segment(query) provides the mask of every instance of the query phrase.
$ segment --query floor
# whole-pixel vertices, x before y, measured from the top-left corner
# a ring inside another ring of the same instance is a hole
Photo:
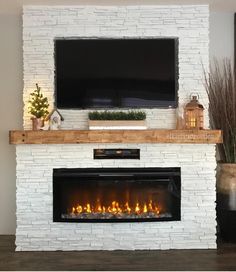
[[[14,252],[15,246],[14,244],[15,236],[4,236],[0,236],[0,270],[85,270],[124,270],[170,270],[206,270],[236,270],[236,244],[228,244],[220,243],[218,249],[219,250],[180,250],[158,251],[93,251],[71,252]]]

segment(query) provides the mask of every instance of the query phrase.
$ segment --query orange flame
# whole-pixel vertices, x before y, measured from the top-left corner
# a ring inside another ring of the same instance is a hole
[[[143,212],[146,213],[148,212],[147,206],[145,202],[143,209]]]
[[[125,213],[126,211],[129,215],[131,212],[131,207],[130,209],[129,205],[127,201],[125,204]]]
[[[71,212],[72,214],[91,213],[113,213],[111,214],[126,213],[130,214],[132,213],[141,214],[150,213],[160,214],[160,210],[158,206],[159,205],[153,204],[152,200],[151,199],[147,205],[147,203],[141,204],[138,202],[133,206],[132,206],[127,202],[123,205],[121,205],[117,200],[116,202],[115,200],[111,202],[111,205],[107,206],[103,206],[99,203],[94,207],[89,203],[83,206],[79,204],[71,208]]]
[[[139,203],[136,203],[135,211],[136,213],[140,213],[140,210]]]
[[[83,207],[80,205],[79,204],[76,208],[77,213],[81,213],[83,211]]]
[[[101,214],[102,210],[102,209],[100,205],[99,205],[97,209],[99,213],[100,212]]]
[[[87,213],[91,213],[92,212],[91,209],[89,202],[88,204],[87,202],[86,207],[84,207],[84,209]]]

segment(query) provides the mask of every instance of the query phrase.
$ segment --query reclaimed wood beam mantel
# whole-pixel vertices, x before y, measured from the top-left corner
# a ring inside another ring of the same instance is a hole
[[[24,131],[10,131],[9,140],[10,144],[71,144],[94,143],[172,143],[211,144],[222,143],[222,134],[220,130],[164,130],[150,129],[148,130],[68,130],[46,131],[32,131],[28,130]]]

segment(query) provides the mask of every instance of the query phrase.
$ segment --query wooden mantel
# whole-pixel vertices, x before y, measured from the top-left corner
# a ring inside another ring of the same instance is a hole
[[[100,143],[181,143],[208,144],[222,143],[222,135],[220,130],[168,130],[150,129],[148,130],[69,130],[47,131],[32,131],[28,130],[24,131],[10,131],[10,144],[65,144]]]

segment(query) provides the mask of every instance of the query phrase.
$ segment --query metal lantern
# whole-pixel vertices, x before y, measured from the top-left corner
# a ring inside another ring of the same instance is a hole
[[[199,129],[203,129],[204,125],[204,107],[198,101],[198,97],[197,95],[193,95],[190,102],[186,104],[185,108],[184,109],[184,118],[185,128],[188,129],[195,129],[195,130]]]

